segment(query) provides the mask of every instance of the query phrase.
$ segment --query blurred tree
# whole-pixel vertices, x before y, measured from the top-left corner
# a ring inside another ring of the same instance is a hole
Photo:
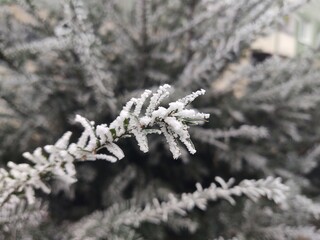
[[[175,92],[163,102],[164,106],[201,88],[207,90],[206,94],[192,103],[192,107],[212,115],[203,126],[191,127],[189,132],[198,152],[191,157],[185,149],[178,146],[182,155],[174,162],[170,153],[176,141],[165,144],[162,137],[149,136],[149,153],[143,154],[134,140],[126,139],[117,143],[127,156],[115,164],[104,160],[80,161],[79,156],[73,157],[70,166],[75,162],[77,182],[71,185],[54,178],[46,179],[37,166],[43,164],[35,151],[36,161],[30,165],[7,165],[20,174],[1,173],[2,183],[12,183],[26,170],[38,169],[40,178],[53,189],[48,196],[38,189],[36,195],[49,203],[49,216],[36,217],[35,224],[13,231],[6,223],[2,225],[7,238],[19,235],[23,239],[168,239],[314,239],[320,239],[318,230],[319,204],[318,172],[319,144],[318,104],[320,100],[320,75],[317,52],[307,52],[298,58],[287,59],[273,56],[260,63],[252,64],[248,61],[240,65],[247,58],[250,45],[255,39],[268,33],[291,12],[306,1],[272,0],[229,0],[225,1],[207,0],[134,0],[121,1],[109,0],[40,2],[29,0],[21,0],[11,4],[2,4],[0,10],[0,70],[1,74],[0,87],[0,152],[3,166],[10,161],[17,163],[23,162],[22,153],[54,142],[68,130],[75,132],[70,142],[76,141],[82,133],[72,119],[79,114],[99,124],[113,122],[129,98],[140,96],[145,88],[157,91],[159,85],[172,84]],[[208,200],[225,199],[233,203],[233,195],[243,195],[254,199],[265,195],[278,204],[262,200],[254,204],[250,199],[237,197],[235,207],[219,200],[209,204],[205,211],[193,211],[188,217],[180,215],[196,206],[203,210]],[[217,178],[218,185],[203,189],[198,184],[196,191],[194,186],[198,182],[207,187],[217,176],[227,179],[234,177],[238,188]],[[69,159],[53,157],[62,164],[57,169],[46,172],[58,176],[64,175],[57,170],[69,171],[65,164]],[[291,189],[288,193],[278,180],[280,176]],[[147,119],[138,118],[137,126],[144,126]],[[285,201],[277,201],[283,191],[288,195]],[[180,135],[171,129],[166,138]],[[182,194],[182,197],[167,197],[169,193]],[[260,181],[247,181],[243,179],[258,179],[272,176]],[[0,185],[2,196],[5,191],[5,184]],[[17,209],[16,203],[10,203],[10,209]],[[89,131],[88,125],[84,124],[86,135]],[[46,160],[55,153],[49,151]],[[90,148],[90,154],[98,154]],[[19,188],[18,199],[23,191]],[[192,122],[183,119],[187,125]]]

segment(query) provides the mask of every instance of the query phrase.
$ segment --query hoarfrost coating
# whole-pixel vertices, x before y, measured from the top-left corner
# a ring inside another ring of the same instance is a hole
[[[146,113],[142,115],[142,108],[153,91],[147,90],[142,94],[140,98],[133,98],[125,105],[117,118],[108,126],[105,124],[95,126],[95,123],[79,115],[75,116],[75,121],[81,124],[84,129],[81,135],[76,143],[70,143],[71,132],[67,132],[53,145],[47,145],[42,148],[37,148],[32,154],[27,152],[22,155],[33,164],[15,164],[10,161],[8,165],[10,171],[1,168],[0,178],[2,181],[0,191],[1,194],[0,205],[10,200],[11,196],[18,194],[26,197],[29,203],[34,202],[34,189],[40,189],[47,193],[51,191],[44,182],[44,178],[59,178],[69,184],[76,182],[74,162],[102,159],[111,162],[115,162],[124,158],[124,153],[120,147],[115,143],[123,137],[134,136],[142,152],[148,152],[148,145],[147,134],[154,133],[163,133],[168,143],[174,158],[178,158],[181,154],[177,141],[179,140],[186,146],[190,153],[194,154],[196,151],[192,143],[188,132],[189,124],[195,125],[199,124],[209,118],[209,114],[199,113],[195,110],[191,109],[185,110],[186,107],[199,96],[204,94],[203,90],[195,92],[180,100],[170,103],[168,108],[159,106],[164,99],[169,95],[170,85],[164,85],[154,92],[146,108]],[[104,148],[111,154],[103,154],[98,152]]]

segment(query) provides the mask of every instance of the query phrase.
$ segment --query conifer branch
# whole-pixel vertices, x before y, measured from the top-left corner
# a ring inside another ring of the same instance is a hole
[[[226,182],[221,178],[216,176],[216,181],[219,185],[212,183],[209,188],[204,188],[199,184],[196,185],[197,190],[192,193],[183,193],[179,198],[173,195],[169,195],[169,200],[160,203],[158,199],[154,199],[152,204],[147,204],[144,208],[140,209],[133,206],[121,207],[117,204],[104,212],[96,212],[84,218],[72,226],[70,230],[72,232],[74,240],[86,239],[88,232],[93,239],[109,237],[113,232],[117,232],[125,226],[139,227],[144,222],[149,222],[157,224],[168,221],[170,216],[176,214],[184,216],[189,211],[197,207],[204,211],[207,207],[208,201],[215,201],[220,199],[227,200],[230,204],[235,205],[235,197],[244,195],[255,202],[262,197],[268,198],[278,204],[284,204],[286,201],[286,196],[289,188],[281,182],[280,178],[269,177],[265,179],[255,180],[245,180],[234,186],[234,178]]]
[[[197,91],[175,102],[171,102],[167,108],[159,106],[164,99],[169,95],[170,85],[161,86],[151,97],[152,92],[147,90],[138,98],[131,99],[124,107],[117,118],[108,126],[105,124],[98,125],[79,115],[76,116],[75,121],[80,123],[84,128],[82,134],[76,143],[70,143],[72,132],[67,132],[53,145],[47,145],[42,148],[37,148],[32,154],[27,152],[22,155],[34,164],[16,164],[10,161],[7,166],[11,170],[0,169],[0,204],[4,204],[13,195],[25,196],[30,204],[34,202],[34,189],[40,189],[48,194],[50,190],[45,183],[47,178],[60,178],[70,184],[76,181],[74,163],[77,161],[84,161],[101,159],[111,162],[115,162],[123,158],[124,154],[121,148],[116,144],[121,138],[128,137],[135,137],[142,152],[148,152],[147,134],[163,134],[166,138],[174,158],[178,158],[181,154],[177,143],[178,139],[185,145],[190,153],[194,154],[196,151],[191,141],[188,131],[189,125],[196,125],[204,121],[209,118],[209,114],[199,113],[192,109],[186,109],[187,106],[199,96],[204,94],[204,90]],[[150,101],[146,107],[145,114],[141,115],[142,109],[148,97],[151,96]],[[100,153],[102,149],[107,150],[110,154]]]

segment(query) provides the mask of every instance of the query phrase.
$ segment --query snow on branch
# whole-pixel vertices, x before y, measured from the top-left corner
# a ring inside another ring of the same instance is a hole
[[[190,30],[193,29],[203,22],[211,18],[211,17],[215,15],[215,13],[209,12],[203,12],[205,13],[200,14],[193,19],[191,20],[183,26],[177,29],[172,32],[168,33],[164,33],[161,35],[164,35],[159,37],[157,36],[152,38],[151,41],[153,44],[160,43],[167,40],[180,36]]]
[[[250,44],[259,36],[270,31],[272,25],[278,22],[281,17],[286,15],[304,4],[307,0],[298,0],[292,1],[286,0],[283,5],[270,5],[270,7],[266,7],[264,11],[259,10],[257,15],[257,9],[251,6],[255,1],[237,1],[230,10],[235,10],[234,15],[238,12],[237,8],[242,9],[243,12],[246,6],[249,9],[246,11],[256,17],[250,17],[243,25],[241,20],[237,20],[243,17],[236,18],[235,24],[221,24],[208,36],[209,40],[202,39],[193,42],[193,47],[199,51],[202,49],[203,44],[209,43],[212,44],[213,36],[219,36],[220,38],[215,39],[216,48],[209,54],[209,50],[206,49],[205,58],[199,54],[194,54],[184,69],[175,85],[187,89],[191,89],[195,87],[199,88],[199,86],[205,88],[210,85],[212,79],[216,78],[230,60],[235,56],[239,55],[242,49]],[[230,26],[232,26],[230,34],[223,38],[221,38],[227,31]],[[217,3],[217,1],[213,1],[212,9]],[[207,34],[210,34],[209,29]]]
[[[319,240],[320,238],[320,231],[316,228],[313,226],[308,225],[306,226],[293,226],[283,225],[284,224],[277,226],[273,227],[265,228],[258,229],[255,233],[257,235],[265,235],[269,237],[269,239],[306,239]]]
[[[214,201],[218,199],[222,199],[226,200],[233,205],[236,203],[234,197],[244,195],[252,200],[256,202],[258,200],[262,197],[266,197],[278,204],[284,203],[286,199],[286,194],[289,189],[286,185],[282,184],[280,178],[267,177],[267,179],[253,180],[244,180],[239,185],[232,187],[234,183],[234,179],[230,179],[227,183],[221,177],[216,177],[215,180],[220,184],[219,188],[214,182],[207,188],[203,188],[200,184],[196,184],[197,190],[192,193],[183,193],[179,199],[173,195],[169,195],[169,201],[161,203],[156,199],[154,199],[152,204],[147,205],[144,209],[135,216],[131,215],[120,219],[118,224],[123,224],[137,226],[144,221],[153,222],[157,223],[161,221],[167,221],[169,214],[178,213],[176,214],[185,215],[188,210],[189,211],[196,207],[205,210],[209,200]]]
[[[49,216],[47,210],[48,206],[42,202],[36,201],[34,205],[30,205],[25,201],[14,201],[7,204],[0,209],[0,239],[6,239],[4,236],[9,233],[13,233],[20,230],[23,231],[28,227],[32,226],[36,227]]]
[[[187,212],[197,207],[203,210],[206,209],[208,201],[213,201],[221,199],[227,200],[230,204],[234,205],[235,201],[234,197],[243,195],[254,201],[258,201],[261,197],[265,197],[279,204],[285,203],[289,188],[281,182],[280,178],[269,177],[265,179],[255,180],[244,180],[234,187],[234,178],[226,182],[221,178],[216,176],[215,180],[219,183],[219,186],[213,182],[208,188],[203,188],[199,183],[195,185],[197,189],[194,193],[183,193],[179,198],[173,195],[169,195],[169,200],[160,203],[158,199],[154,199],[152,204],[148,204],[142,209],[137,209],[132,207],[121,212],[120,207],[111,208],[104,213],[98,212],[86,217],[70,229],[74,235],[73,238],[79,240],[87,236],[88,232],[92,233],[97,238],[103,238],[113,231],[115,231],[124,226],[128,226],[139,227],[142,222],[147,222],[156,223],[168,221],[168,217],[173,214],[186,215]]]
[[[255,140],[257,139],[264,138],[268,137],[268,130],[264,127],[259,127],[246,125],[242,125],[237,129],[231,128],[228,130],[217,130],[203,129],[197,128],[193,131],[191,132],[198,136],[197,138],[199,139],[201,134],[204,137],[217,139],[223,138],[225,139],[239,137],[243,137]],[[197,135],[199,129],[200,133],[198,134]]]
[[[135,137],[139,146],[141,151],[148,152],[148,146],[147,135],[155,133],[164,135],[168,143],[174,158],[178,158],[181,154],[178,145],[178,141],[182,142],[191,154],[194,154],[196,151],[193,145],[188,131],[189,125],[196,125],[204,121],[209,118],[209,114],[200,113],[193,109],[186,109],[187,105],[191,103],[197,97],[204,94],[204,90],[197,91],[175,102],[171,102],[167,108],[158,105],[169,95],[170,85],[164,85],[154,92],[147,90],[142,94],[140,98],[133,98],[125,105],[117,118],[108,127],[107,124],[95,125],[95,123],[79,115],[76,116],[75,121],[81,124],[84,130],[76,143],[70,143],[72,132],[67,132],[53,145],[47,145],[43,148],[38,148],[32,153],[27,152],[22,155],[33,164],[16,164],[10,161],[7,166],[10,170],[0,169],[0,205],[4,203],[13,195],[25,196],[30,204],[34,202],[34,189],[40,189],[48,194],[50,190],[43,181],[48,178],[59,178],[69,183],[76,182],[74,162],[79,161],[102,159],[111,162],[115,162],[123,158],[124,154],[122,150],[116,143],[119,139],[126,137]],[[146,101],[150,97],[149,103],[145,107],[145,114],[142,114]],[[106,150],[109,154],[101,153],[102,149]]]
[[[243,138],[250,139],[254,141],[258,140],[259,139],[266,138],[270,135],[269,134],[268,130],[264,127],[260,127],[247,125],[242,125],[237,129],[231,128],[227,130],[223,130],[217,129],[218,130],[206,129],[196,127],[190,130],[190,132],[193,138],[202,142],[217,146],[218,147],[222,149],[227,150],[228,146],[217,139],[228,140],[231,138]]]
[[[20,53],[29,51],[33,53],[46,53],[49,51],[59,50],[63,50],[69,48],[71,45],[71,39],[68,37],[63,37],[59,38],[53,37],[49,37],[44,39],[30,42],[31,43],[23,43],[15,45],[15,46],[4,49],[3,50],[4,55],[7,56],[14,56],[20,54]]]

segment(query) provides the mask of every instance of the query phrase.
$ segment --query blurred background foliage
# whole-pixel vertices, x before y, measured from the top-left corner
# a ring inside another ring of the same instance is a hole
[[[62,239],[62,234],[76,221],[96,211],[119,210],[143,206],[154,197],[164,200],[170,191],[177,194],[194,191],[196,181],[208,186],[217,175],[226,178],[235,177],[236,181],[274,176],[281,176],[292,190],[287,207],[277,206],[265,200],[256,204],[241,198],[237,199],[237,205],[232,207],[221,201],[212,203],[206,212],[198,210],[191,213],[189,218],[174,216],[166,223],[156,225],[147,222],[134,231],[133,239],[213,239],[217,237],[248,239],[320,239],[318,218],[320,133],[319,123],[320,77],[318,49],[320,37],[319,1],[312,1],[299,9],[301,1],[245,1],[145,0],[43,1],[1,1],[0,10],[0,152],[2,165],[9,161],[23,162],[21,153],[53,142],[69,129],[79,135],[81,130],[72,120],[75,114],[80,114],[99,123],[109,123],[115,118],[126,101],[146,88],[154,88],[167,82],[175,87],[174,97],[178,98],[200,88],[208,90],[206,96],[196,101],[193,107],[211,114],[210,121],[203,126],[190,129],[198,152],[194,157],[186,152],[175,162],[162,138],[150,137],[150,153],[142,154],[134,142],[126,139],[121,143],[127,158],[115,164],[99,161],[78,163],[77,168],[78,182],[69,187],[58,181],[49,182],[55,190],[48,197],[39,191],[39,197],[48,203],[49,213],[35,231],[29,226],[19,228],[20,240],[29,235],[31,239]],[[125,228],[104,239],[128,239],[132,229]],[[7,228],[3,229],[6,239],[18,233]]]

